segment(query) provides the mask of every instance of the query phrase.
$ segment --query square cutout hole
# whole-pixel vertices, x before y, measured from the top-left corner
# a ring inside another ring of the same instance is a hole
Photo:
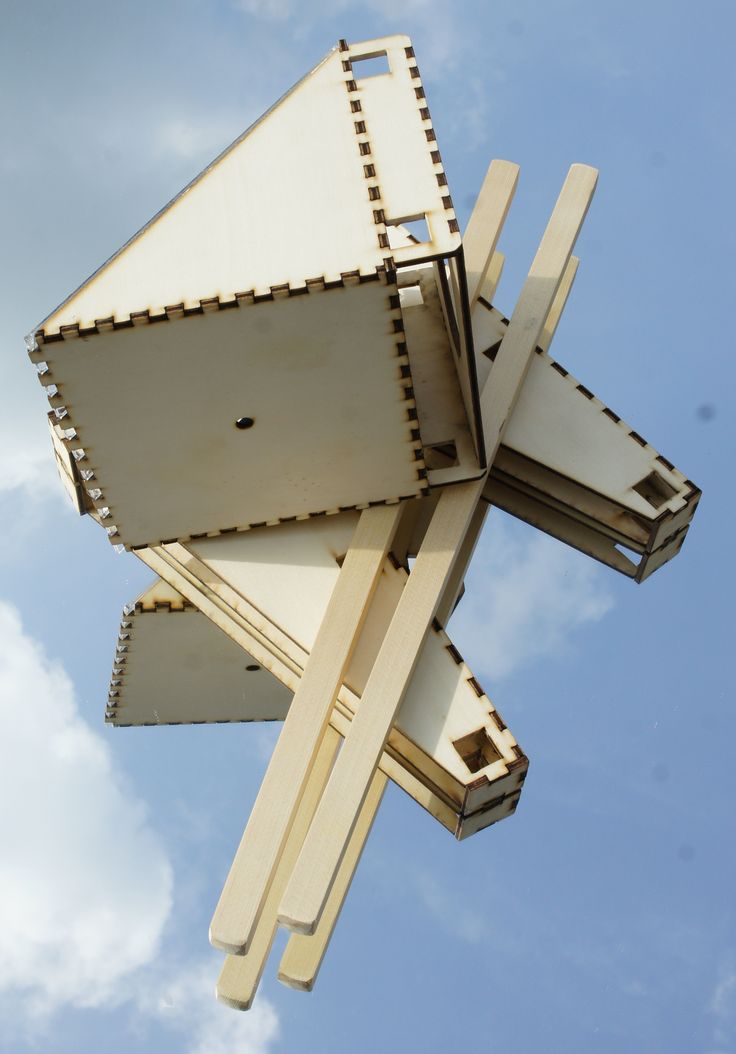
[[[450,440],[449,441],[425,446],[423,449],[423,459],[428,470],[442,469],[456,466],[458,462],[456,445],[454,441]]]
[[[402,309],[422,305],[424,304],[424,298],[419,283],[402,287],[399,290],[400,305]]]
[[[677,493],[676,489],[669,484],[658,472],[653,471],[632,488],[658,511],[661,507]]]
[[[398,239],[403,239],[408,234],[412,243],[417,244],[427,243],[431,241],[431,236],[425,213],[409,216],[385,220],[391,248],[400,246]],[[400,227],[404,229],[401,231],[391,230]]]
[[[453,742],[454,747],[469,770],[474,773],[501,759],[501,755],[489,737],[484,727]]]
[[[367,55],[350,59],[355,80],[379,75],[388,74],[391,72],[386,52],[378,52]]]

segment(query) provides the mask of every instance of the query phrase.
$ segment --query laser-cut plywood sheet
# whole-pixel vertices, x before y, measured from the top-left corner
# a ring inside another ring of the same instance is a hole
[[[491,474],[487,493],[490,501],[586,551],[626,574],[642,579],[665,560],[649,558],[638,566],[612,547],[616,542],[638,553],[662,552],[667,560],[676,554],[696,508],[701,491],[632,428],[544,351],[534,357]],[[493,375],[492,362],[483,352],[498,345],[507,328],[498,311],[479,301],[473,315],[479,358],[479,372],[482,383]],[[571,535],[556,513],[575,517],[580,523],[611,539],[611,546],[598,550],[598,540],[575,529]],[[509,487],[517,489],[524,501],[513,500]]]
[[[45,357],[67,411],[62,423],[77,429],[73,445],[84,449],[97,509],[109,511],[104,523],[118,527],[116,541],[135,546],[418,494],[426,489],[409,379],[403,373],[401,314],[395,287],[377,280],[275,300],[53,342],[44,347]],[[235,427],[244,417],[253,422],[252,428]]]
[[[123,661],[115,674],[108,720],[121,725],[164,722],[164,712],[171,723],[250,720],[257,718],[254,708],[262,699],[252,694],[271,671],[290,693],[295,688],[314,640],[358,518],[354,512],[303,523],[287,524],[170,547],[192,578],[199,577],[209,590],[218,591],[218,580],[230,584],[222,599],[237,604],[240,625],[249,625],[253,643],[250,652],[227,639],[171,587],[159,582],[134,605],[123,626]],[[425,806],[427,802],[413,789],[417,777],[426,789],[462,815],[487,807],[492,800],[518,789],[527,765],[512,735],[442,629],[431,629],[387,747],[391,756],[408,766],[407,774],[396,781]],[[407,572],[387,560],[338,698],[338,719],[352,718],[381,643],[383,631],[405,584]],[[210,663],[217,686],[221,681],[228,698],[198,693],[196,679],[189,689],[181,675],[180,656],[187,651],[199,655],[194,668],[204,668],[214,640],[220,657]],[[174,666],[175,694],[166,685],[169,669]],[[159,693],[170,702],[164,711],[155,700]],[[262,666],[261,671],[246,671],[246,665]],[[191,550],[202,562],[186,560]]]
[[[273,285],[299,287],[312,277],[336,282],[344,272],[374,273],[389,254],[387,223],[422,216],[428,229],[425,240],[395,250],[397,263],[456,252],[461,242],[410,38],[403,35],[335,47],[328,55],[41,324],[47,336],[66,326],[91,327],[99,319],[127,320],[134,312],[160,313],[168,305],[198,306],[203,298],[231,299],[239,291],[267,294]],[[389,71],[376,77],[363,76],[359,59],[368,54],[385,54]]]

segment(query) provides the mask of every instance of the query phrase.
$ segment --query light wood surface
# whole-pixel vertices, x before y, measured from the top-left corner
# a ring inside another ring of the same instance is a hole
[[[571,256],[568,262],[548,313],[537,344],[544,352],[548,351],[574,283],[580,261],[577,257]]]
[[[410,381],[400,373],[408,358],[399,356],[401,311],[392,303],[398,289],[379,280],[359,283],[351,286],[310,291],[304,295],[104,332],[89,338],[45,344],[50,368],[72,412],[77,444],[88,452],[86,463],[94,472],[95,506],[111,509],[107,523],[117,525],[116,541],[130,547],[199,535],[419,494],[427,488],[420,471],[421,445],[409,415],[416,403],[405,395]],[[251,428],[236,427],[242,418],[253,421]],[[174,383],[177,398],[166,398]]]
[[[313,987],[333,933],[380,805],[387,782],[386,776],[379,770],[374,775],[321,918],[314,935],[310,936],[295,933],[291,934],[279,966],[278,979],[287,986],[304,991],[311,991]]]
[[[219,606],[208,600],[202,583],[201,603],[216,622],[197,610],[199,596],[191,565],[176,580],[189,592],[187,597],[159,581],[123,613],[122,627],[126,636],[126,653],[115,655],[106,720],[115,726],[173,723],[250,720],[284,713],[297,687],[317,632],[309,627],[315,613],[307,609],[325,595],[316,620],[321,620],[339,569],[332,555],[343,538],[348,546],[350,535],[336,517],[301,524],[299,554],[310,576],[302,589],[298,573],[279,582],[271,564],[272,588],[249,595],[250,604],[230,587],[226,594],[241,604],[238,612],[211,588],[222,588],[211,574],[206,581]],[[524,770],[517,742],[444,630],[432,625],[379,764],[393,780],[458,838],[465,836],[467,817],[517,789]],[[329,721],[342,735],[346,735],[408,574],[387,558]],[[470,769],[457,745],[474,735],[486,736],[494,745],[486,764]],[[283,532],[287,551],[294,536],[294,524],[253,532],[252,539]],[[211,540],[213,549],[239,548],[242,539],[234,535]],[[329,589],[319,584],[319,569],[326,552],[332,567]],[[274,600],[281,589],[293,599],[281,611]],[[214,663],[209,691],[203,691],[200,677]],[[263,607],[257,629],[252,621],[257,604]],[[165,574],[172,574],[176,565],[159,562]],[[261,667],[254,673],[243,669],[254,661]],[[165,548],[168,558],[181,547],[173,545]],[[346,513],[341,515],[354,524],[358,514]],[[306,647],[299,646],[293,637],[305,638]],[[220,558],[217,565],[224,571],[227,560]]]
[[[576,164],[571,167],[543,236],[491,370],[490,377],[481,394],[481,401],[488,459],[491,464],[520,393],[533,354],[552,306],[595,189],[598,174],[596,170],[588,166]]]
[[[484,480],[448,488],[443,492],[363,694],[361,704],[320,803],[279,909],[279,921],[294,931],[307,934],[314,933],[361,806],[412,673],[425,636],[436,610],[482,493]],[[573,165],[568,174],[536,254],[481,398],[488,459],[492,464],[562,278],[595,188],[598,173],[587,166]]]
[[[351,44],[347,51],[335,48],[215,160],[43,322],[47,334],[69,325],[93,326],[97,319],[127,320],[133,312],[158,311],[175,304],[198,308],[202,299],[219,297],[230,301],[240,290],[269,295],[272,285],[303,286],[306,279],[322,276],[328,281],[340,281],[341,274],[359,269],[362,274],[374,272],[388,254],[377,238],[387,227],[373,215],[378,210],[388,222],[418,215],[427,216],[430,244],[411,244],[396,251],[400,262],[454,251],[460,243],[442,164],[433,157],[434,134],[415,92],[421,85],[408,36],[397,35]],[[361,77],[361,55],[387,54],[389,72],[378,77]]]
[[[298,854],[333,764],[341,740],[337,732],[328,727],[321,741],[313,767],[299,802],[295,818],[246,955],[227,955],[217,983],[216,993],[219,1000],[234,1009],[248,1010],[255,995],[278,927],[276,915],[280,898]]]
[[[481,293],[496,250],[497,243],[515,193],[519,174],[519,166],[508,161],[493,160],[488,169],[463,237],[463,246],[468,285],[468,296],[471,310]]]
[[[311,826],[279,910],[279,921],[297,932],[314,933],[350,835],[418,658],[420,650],[483,488],[483,480],[475,483],[459,484],[443,491],[363,693],[359,707]]]
[[[244,954],[251,939],[325,729],[382,566],[401,515],[401,506],[378,507],[363,511],[285,723],[270,762],[211,923],[210,938],[213,945],[232,954]]]
[[[445,588],[435,616],[440,625],[445,627],[455,608],[462,591],[465,575],[480,537],[486,518],[488,510],[488,502],[480,501],[474,512],[457,558]]]

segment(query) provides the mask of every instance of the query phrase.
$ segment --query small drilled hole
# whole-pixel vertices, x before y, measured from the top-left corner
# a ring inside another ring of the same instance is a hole
[[[247,417],[241,417],[235,421],[235,427],[241,430],[245,430],[253,427],[254,423],[254,419]]]
[[[250,672],[254,672],[260,670],[260,666],[256,664],[250,664],[245,667],[246,671]]]

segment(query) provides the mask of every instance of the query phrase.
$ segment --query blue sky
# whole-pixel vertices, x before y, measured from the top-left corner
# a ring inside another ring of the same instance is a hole
[[[445,1051],[471,1044],[494,1050],[727,1054],[736,1050],[736,973],[733,743],[736,733],[727,657],[732,651],[732,325],[727,310],[734,273],[733,6],[725,2],[683,3],[440,3],[333,0],[308,8],[294,0],[26,3],[5,0],[0,48],[3,443],[0,452],[0,786],[0,1050],[267,1054],[371,1050]],[[273,743],[274,729],[238,727],[112,730],[103,725],[107,681],[120,609],[151,577],[133,555],[116,555],[98,527],[73,517],[57,483],[45,429],[45,399],[24,354],[23,335],[341,37],[358,40],[394,32],[412,35],[456,207],[463,223],[492,156],[520,162],[522,181],[501,243],[508,264],[496,301],[509,314],[568,165],[577,160],[600,168],[600,184],[577,250],[583,263],[552,353],[703,488],[704,497],[681,556],[639,587],[499,514],[492,512],[451,634],[532,760],[517,815],[460,845],[395,787],[388,792],[318,984],[311,997],[290,992],[267,974],[256,1009],[242,1016],[217,1006],[211,994],[220,956],[206,944],[209,918]],[[503,598],[514,595],[518,617],[510,622]]]

